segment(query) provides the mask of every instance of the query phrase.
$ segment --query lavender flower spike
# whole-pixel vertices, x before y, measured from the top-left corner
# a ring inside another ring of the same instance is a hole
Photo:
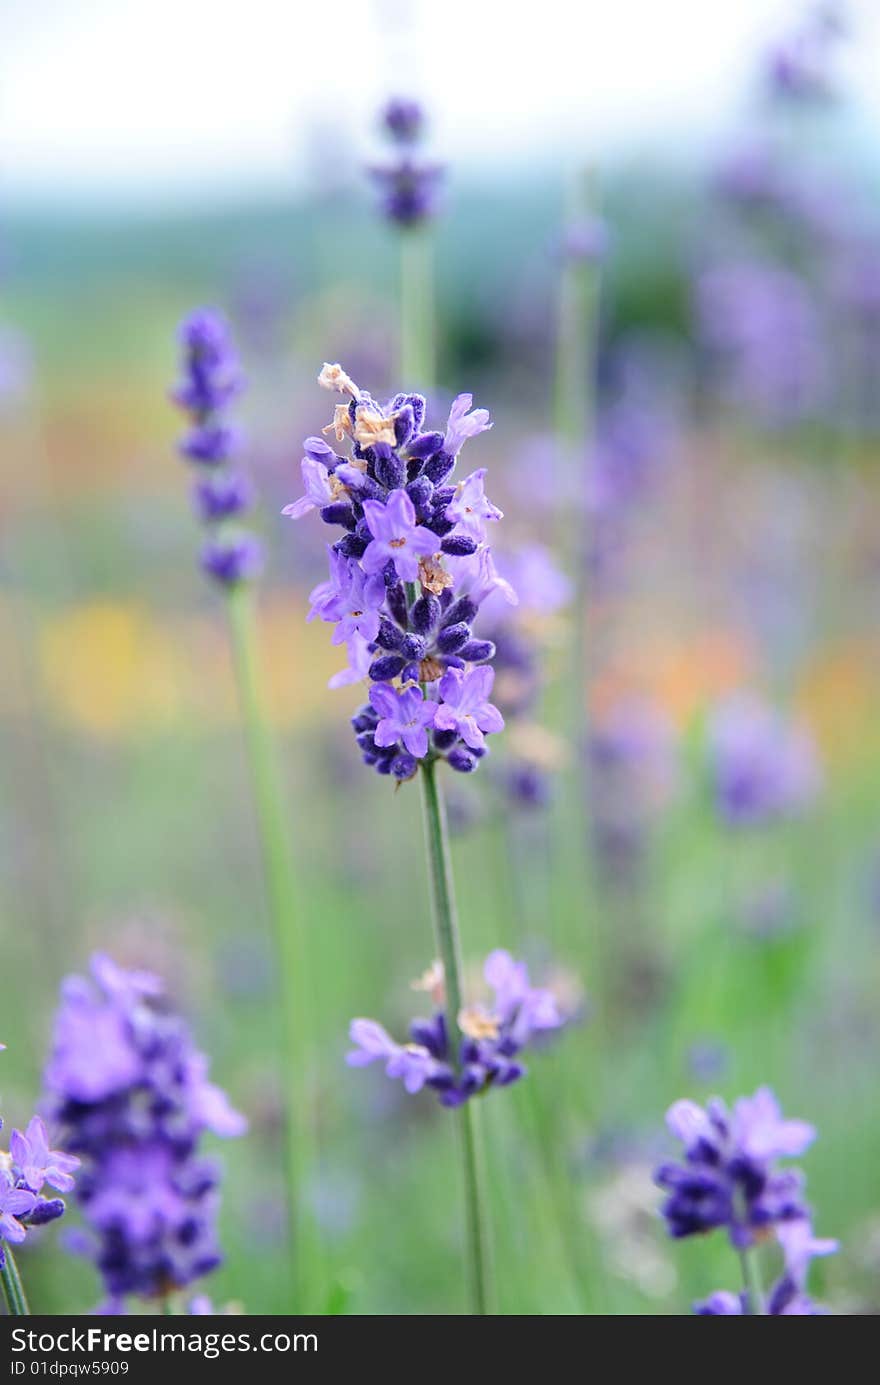
[[[455,402],[445,434],[426,426],[427,402],[420,394],[400,392],[384,403],[375,400],[337,364],[324,364],[318,383],[344,396],[326,430],[351,449],[347,460],[337,456],[317,437],[306,439],[303,468],[316,490],[284,511],[301,515],[319,507],[322,521],[342,531],[329,550],[330,578],[312,588],[308,617],[334,624],[332,644],[346,646],[350,662],[329,681],[335,689],[368,677],[374,685],[369,701],[351,721],[364,762],[401,783],[412,779],[418,769],[442,758],[456,772],[471,773],[488,751],[486,736],[503,729],[503,718],[488,700],[492,685],[491,662],[496,646],[474,630],[481,603],[496,593],[515,604],[517,594],[498,574],[482,535],[486,524],[503,516],[484,494],[485,468],[473,472],[457,486],[452,479],[462,442],[491,427],[487,410],[471,410],[472,395],[461,395]]]

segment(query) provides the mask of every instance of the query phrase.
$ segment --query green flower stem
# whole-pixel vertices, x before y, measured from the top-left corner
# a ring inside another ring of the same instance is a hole
[[[244,583],[229,590],[228,607],[234,665],[258,820],[268,898],[278,964],[283,1033],[286,1162],[295,1308],[303,1314],[320,1306],[323,1271],[320,1240],[315,1220],[307,1200],[310,1181],[317,1166],[317,1138],[309,1078],[310,1000],[305,934],[299,915],[282,784],[278,770],[278,757],[267,712],[261,665],[257,648],[252,592]]]
[[[403,230],[400,234],[400,265],[399,388],[416,389],[427,394],[434,384],[435,359],[433,248],[430,228],[425,226]]]
[[[458,1018],[462,1005],[460,944],[444,803],[438,782],[436,761],[429,757],[422,763],[420,776],[422,784],[426,838],[435,931],[439,956],[444,968],[448,1041],[451,1048],[459,1031]],[[492,1279],[483,1152],[476,1100],[469,1100],[455,1112],[458,1122],[464,1186],[466,1233],[466,1262],[470,1311],[476,1315],[486,1315],[492,1311]]]
[[[744,1288],[744,1311],[746,1315],[764,1315],[765,1311],[763,1285],[756,1250],[753,1248],[741,1250],[739,1254]]]
[[[3,1248],[5,1256],[5,1263],[3,1268],[0,1272],[0,1281],[7,1309],[8,1315],[13,1316],[30,1315],[30,1311],[13,1253],[6,1243]]]

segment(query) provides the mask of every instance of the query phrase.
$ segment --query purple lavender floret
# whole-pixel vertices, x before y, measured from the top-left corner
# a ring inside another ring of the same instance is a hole
[[[398,1044],[377,1021],[362,1018],[353,1020],[349,1034],[354,1046],[345,1059],[350,1067],[363,1067],[377,1061],[384,1062],[387,1076],[400,1079],[411,1095],[426,1087],[436,1092],[442,1106],[458,1107],[470,1098],[517,1081],[527,1072],[518,1055],[539,1037],[562,1026],[564,1020],[552,991],[532,986],[525,963],[514,960],[505,950],[492,951],[484,965],[484,979],[494,995],[490,1005],[467,1007],[458,1015],[458,1040],[450,1042],[446,1017],[441,1008],[429,1019],[416,1019],[411,1023],[409,1043]],[[436,963],[415,988],[429,990],[436,1005],[442,1006],[444,997],[442,970]]]
[[[192,496],[196,513],[209,530],[210,537],[200,557],[203,570],[222,586],[229,588],[255,576],[262,569],[261,547],[251,535],[233,528],[236,520],[253,506],[254,495],[249,480],[230,464],[240,448],[241,436],[237,427],[226,418],[226,409],[242,388],[243,381],[237,357],[225,319],[212,309],[202,308],[188,315],[178,331],[182,350],[181,378],[171,397],[189,417],[190,427],[178,446],[183,457],[205,472],[196,482]]]
[[[667,1128],[685,1145],[684,1163],[662,1163],[655,1172],[655,1182],[669,1193],[661,1210],[671,1237],[678,1239],[724,1227],[734,1248],[747,1249],[788,1223],[806,1219],[809,1214],[803,1199],[804,1178],[799,1169],[779,1169],[777,1160],[801,1155],[815,1139],[815,1129],[804,1121],[784,1119],[773,1091],[763,1086],[751,1097],[739,1098],[730,1113],[721,1099],[712,1098],[705,1109],[688,1100],[676,1101],[666,1114]]]
[[[465,443],[493,427],[487,409],[474,409],[472,395],[462,393],[453,402],[444,430],[426,429],[427,403],[421,395],[401,392],[382,405],[358,387],[339,365],[324,365],[318,382],[345,396],[326,431],[349,450],[341,457],[319,438],[306,439],[302,467],[305,494],[282,511],[295,521],[316,510],[324,523],[343,532],[328,549],[329,577],[311,590],[308,620],[320,619],[335,626],[331,642],[346,647],[349,665],[331,678],[330,687],[341,687],[367,678],[373,685],[369,701],[351,721],[364,762],[400,782],[411,778],[425,758],[443,758],[457,772],[470,773],[487,752],[486,735],[503,729],[503,720],[489,700],[494,642],[473,630],[482,604],[500,593],[506,601],[517,601],[513,588],[496,573],[487,539],[489,529],[503,517],[485,492],[485,467],[456,482],[453,471]]]
[[[65,1143],[83,1161],[75,1195],[87,1227],[84,1248],[102,1275],[109,1301],[119,1306],[127,1295],[155,1297],[192,1283],[222,1261],[216,1235],[219,1168],[200,1154],[202,1135],[209,1130],[220,1136],[240,1135],[247,1126],[221,1090],[207,1080],[207,1059],[194,1048],[187,1026],[167,1008],[160,980],[147,973],[125,971],[102,953],[92,958],[91,977],[72,976],[64,982],[51,1055],[44,1076],[51,1121],[65,1132]],[[28,1140],[39,1162],[48,1158],[45,1175],[64,1173],[56,1154],[44,1149],[28,1127]]]
[[[67,1208],[61,1198],[42,1196],[42,1190],[46,1184],[60,1191],[69,1192],[74,1188],[73,1172],[79,1168],[80,1160],[73,1155],[50,1148],[47,1129],[42,1119],[35,1115],[30,1121],[25,1132],[13,1128],[8,1154],[0,1154],[0,1270],[6,1267],[4,1244],[15,1247],[24,1241],[30,1228],[44,1225],[61,1217]]]
[[[828,1310],[815,1302],[806,1292],[806,1283],[812,1259],[834,1254],[839,1246],[835,1240],[815,1237],[809,1220],[805,1218],[780,1225],[776,1233],[783,1250],[784,1264],[782,1273],[771,1289],[766,1304],[766,1315],[826,1315]],[[745,1315],[748,1307],[744,1294],[717,1290],[706,1299],[694,1304],[693,1310],[696,1315]]]

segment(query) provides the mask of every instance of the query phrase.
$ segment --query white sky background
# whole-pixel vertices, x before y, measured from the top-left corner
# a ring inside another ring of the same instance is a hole
[[[465,175],[492,168],[505,172],[550,155],[574,166],[629,146],[664,143],[674,153],[729,120],[743,103],[761,49],[803,10],[792,0],[450,0],[146,0],[0,0],[0,195],[99,196],[121,200],[146,194],[193,202],[212,191],[283,187],[306,178],[322,156],[357,163],[370,148],[376,108],[389,92],[420,94],[432,110],[432,145]],[[863,117],[880,129],[880,0],[851,0],[852,38],[846,47],[844,71]]]

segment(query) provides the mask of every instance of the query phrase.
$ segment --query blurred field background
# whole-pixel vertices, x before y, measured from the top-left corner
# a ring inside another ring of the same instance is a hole
[[[668,1243],[649,1171],[665,1146],[662,1112],[677,1095],[734,1097],[764,1082],[821,1133],[805,1162],[819,1233],[841,1238],[841,1255],[817,1267],[815,1292],[839,1313],[877,1312],[880,1259],[880,1114],[877,1097],[880,906],[880,504],[877,319],[859,337],[829,327],[827,264],[806,221],[775,254],[822,308],[818,376],[859,385],[851,396],[805,384],[810,405],[772,417],[749,398],[724,396],[697,321],[698,280],[708,264],[744,258],[712,171],[761,108],[744,83],[703,140],[658,151],[623,132],[606,158],[594,142],[556,162],[544,153],[484,176],[450,151],[450,190],[436,232],[440,420],[449,397],[466,388],[497,422],[474,449],[505,512],[505,547],[544,544],[564,567],[578,532],[591,549],[586,601],[535,620],[547,679],[535,720],[549,735],[551,804],[526,807],[508,792],[516,745],[501,737],[485,774],[450,786],[463,937],[471,961],[504,944],[562,980],[579,1018],[532,1063],[528,1082],[485,1103],[502,1312],[683,1313],[694,1298],[736,1279],[722,1242]],[[290,832],[314,957],[316,1087],[324,1158],[313,1196],[327,1235],[340,1310],[358,1313],[460,1312],[455,1165],[443,1112],[343,1063],[349,1017],[374,1013],[400,1031],[431,948],[418,804],[362,767],[346,721],[363,690],[325,690],[341,661],[320,624],[305,625],[307,591],[325,575],[320,522],[291,526],[278,512],[299,493],[300,442],[329,416],[314,379],[322,361],[339,361],[377,397],[420,382],[396,381],[396,246],[349,151],[342,124],[309,129],[332,153],[283,188],[165,186],[157,197],[16,182],[0,207],[0,636],[0,892],[5,972],[0,1108],[7,1128],[26,1120],[37,1100],[59,980],[97,948],[162,973],[252,1132],[224,1147],[223,1268],[204,1286],[216,1303],[283,1313],[283,1209],[273,968],[252,806],[221,604],[195,567],[199,540],[175,443],[181,424],[168,404],[178,318],[202,301],[223,307],[235,328],[250,385],[242,405],[270,564],[260,589],[261,635],[288,795]],[[601,273],[598,434],[626,392],[641,421],[640,479],[621,512],[582,502],[592,449],[567,472],[552,469],[552,382],[557,285],[566,197],[583,161],[611,242]],[[724,698],[747,690],[804,722],[818,747],[822,783],[803,814],[734,829],[719,815],[710,780],[707,728]],[[806,154],[828,207],[867,210],[854,239],[833,242],[844,269],[865,253],[867,224],[880,279],[876,122],[869,108],[842,99],[785,133],[787,168]],[[96,1278],[48,1235],[21,1256],[36,1311],[85,1313],[100,1298]],[[564,674],[575,621],[584,630],[591,680],[577,700],[587,714],[588,746],[578,749]],[[588,817],[576,852],[557,850],[574,783],[587,793]],[[767,5],[753,28],[769,42],[796,7]],[[603,758],[601,737],[622,726],[637,748]],[[787,362],[804,344],[787,317],[775,346]],[[869,39],[856,6],[847,44],[863,56]],[[761,50],[735,51],[743,75]],[[401,14],[376,9],[377,34]],[[377,102],[395,76],[374,73]]]

